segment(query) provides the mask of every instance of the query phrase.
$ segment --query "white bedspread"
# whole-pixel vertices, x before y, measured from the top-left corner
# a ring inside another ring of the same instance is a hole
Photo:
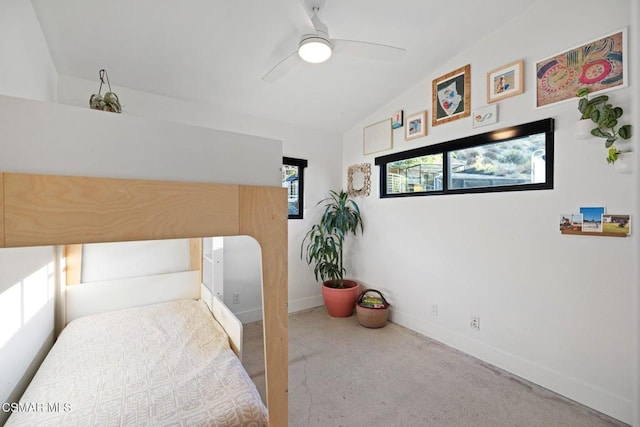
[[[266,410],[253,383],[229,346],[226,334],[201,301],[180,300],[172,302],[87,316],[73,321],[65,328],[20,401],[23,410],[12,414],[6,425],[59,425],[63,426],[114,425],[144,425],[153,426],[174,425],[261,426],[267,424]]]

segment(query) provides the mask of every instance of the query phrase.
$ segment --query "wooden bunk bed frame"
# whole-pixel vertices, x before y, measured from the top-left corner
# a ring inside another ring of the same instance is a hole
[[[0,247],[41,246],[143,240],[242,235],[253,236],[261,246],[262,255],[264,337],[265,347],[265,370],[268,416],[270,426],[286,426],[288,421],[288,364],[287,213],[286,190],[282,188],[228,184],[198,183],[11,173],[0,173]]]

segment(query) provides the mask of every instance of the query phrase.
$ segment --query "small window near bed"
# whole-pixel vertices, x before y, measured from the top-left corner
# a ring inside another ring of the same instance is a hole
[[[282,187],[287,188],[288,198],[288,219],[303,219],[304,184],[304,169],[308,164],[307,160],[287,157],[283,157],[282,180]]]

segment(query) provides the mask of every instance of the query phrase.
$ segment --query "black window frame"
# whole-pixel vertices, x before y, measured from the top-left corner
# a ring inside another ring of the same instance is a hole
[[[308,161],[304,159],[295,158],[289,157],[283,157],[283,165],[292,166],[298,167],[298,214],[288,214],[288,219],[303,219],[303,212],[304,190],[304,170],[308,165]]]
[[[395,153],[375,158],[375,165],[380,166],[379,198],[388,198],[425,196],[475,193],[485,193],[519,191],[529,191],[553,189],[554,181],[553,175],[554,161],[554,118],[548,118],[537,121],[462,138],[454,140]],[[452,189],[449,186],[449,153],[458,150],[507,141],[541,133],[545,133],[545,183],[516,184],[512,185]],[[443,167],[442,190],[427,191],[410,193],[387,193],[387,164],[418,157],[439,154],[443,154]]]

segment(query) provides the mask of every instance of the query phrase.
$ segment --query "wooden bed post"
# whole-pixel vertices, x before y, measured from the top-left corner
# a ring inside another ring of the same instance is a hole
[[[196,270],[200,271],[200,281],[201,283],[203,278],[202,263],[202,238],[193,238],[189,240],[190,257],[190,270]]]
[[[288,388],[288,261],[287,236],[288,232],[286,190],[281,188],[240,186],[240,233],[252,236],[260,243],[262,253],[263,326],[265,349],[265,371],[269,420],[269,425],[273,427],[288,426],[288,402],[287,398]]]
[[[66,285],[72,285],[81,283],[82,263],[82,256],[83,244],[74,244],[72,245],[65,245],[64,250],[65,266],[64,271],[66,279]]]

